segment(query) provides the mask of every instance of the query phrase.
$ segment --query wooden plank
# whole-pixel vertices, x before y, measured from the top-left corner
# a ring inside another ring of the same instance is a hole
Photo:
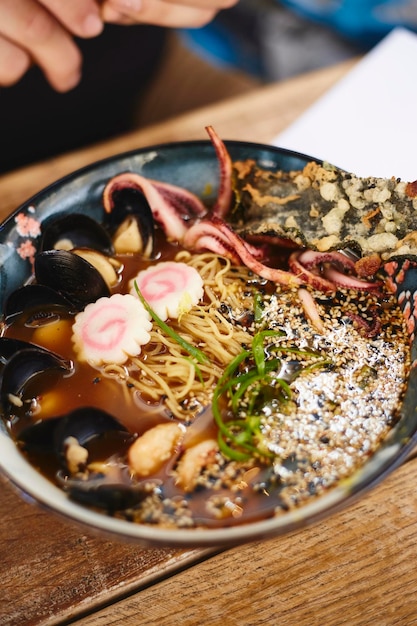
[[[150,626],[156,624],[160,626],[207,626],[259,626],[266,625],[305,626],[370,626],[406,626],[417,623],[416,567],[417,555],[417,498],[415,493],[416,459],[399,469],[381,485],[350,508],[310,528],[270,541],[239,547],[212,557],[90,616],[76,622],[75,626]]]
[[[0,626],[18,626],[53,625],[80,613],[116,599],[132,590],[150,583],[202,557],[206,552],[199,550],[159,549],[146,549],[138,545],[120,542],[97,536],[85,529],[22,500],[10,485],[2,481],[0,487]]]

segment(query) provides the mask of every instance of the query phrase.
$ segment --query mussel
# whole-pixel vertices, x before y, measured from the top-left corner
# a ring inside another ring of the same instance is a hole
[[[79,256],[89,263],[99,272],[109,288],[113,288],[118,283],[124,267],[122,262],[115,258],[106,255],[99,251],[88,248],[74,248],[71,252]]]
[[[23,314],[27,315],[26,324],[35,319],[57,317],[63,315],[75,313],[77,309],[69,299],[47,285],[35,284],[28,284],[12,292],[6,300],[4,308],[4,318],[6,323],[12,322],[15,317]]]
[[[114,249],[111,238],[107,230],[98,222],[87,215],[79,213],[71,213],[57,216],[46,220],[42,225],[42,235],[40,247],[40,251],[59,249],[71,250],[75,248],[87,248],[99,251],[105,254],[110,255],[114,254]]]
[[[100,252],[105,255],[110,256],[116,252],[123,253],[141,252],[147,259],[153,255],[154,243],[154,230],[155,226],[152,212],[146,199],[139,189],[131,187],[121,187],[113,190],[111,211],[106,213],[103,225],[87,215],[79,213],[61,214],[45,221],[42,227],[42,235],[40,247],[40,251],[56,249],[72,250],[76,248],[83,248]]]
[[[36,379],[38,394],[41,387],[41,376],[50,385],[51,379],[71,371],[73,367],[72,362],[52,352],[32,344],[21,342],[13,344],[17,340],[9,340],[2,338],[0,342],[0,351],[2,343],[7,342],[5,346],[5,354],[10,353],[9,357],[3,357],[5,363],[1,373],[0,397],[5,413],[10,413],[11,409],[18,409],[23,406],[25,398],[31,395],[28,389],[31,383]]]
[[[107,215],[107,222],[113,237],[115,247],[117,252],[141,252],[145,258],[152,258],[154,251],[154,237],[155,225],[153,215],[149,205],[143,193],[138,189],[126,186],[112,190],[111,199],[111,208]]]
[[[110,296],[110,291],[119,281],[123,265],[113,257],[116,251],[112,241],[112,233],[117,239],[119,248],[117,252],[142,252],[144,256],[149,257],[153,255],[154,235],[154,221],[152,212],[145,198],[137,189],[128,187],[113,190],[111,213],[106,212],[106,223],[103,225],[87,215],[80,213],[65,213],[46,219],[42,226],[42,237],[38,252],[35,257],[34,268],[35,284],[29,284],[14,291],[8,297],[5,304],[4,319],[9,324],[14,317],[27,313],[28,317],[38,319],[42,317],[51,319],[62,314],[75,314],[84,309],[87,304],[100,298]]]
[[[65,442],[72,437],[78,441],[79,445],[84,446],[97,438],[109,433],[122,433],[123,437],[130,436],[126,428],[110,414],[94,407],[81,407],[67,414],[39,421],[21,431],[18,437],[18,441],[25,449],[38,452],[53,452],[64,469],[68,469],[68,462],[65,453]]]
[[[60,472],[57,473],[56,478],[58,483],[68,494],[75,501],[104,510],[110,513],[131,508],[143,501],[146,497],[159,490],[159,482],[155,481],[135,481],[131,477],[126,467],[123,472],[119,467],[118,475],[112,477],[107,474],[102,474],[98,473],[94,475],[90,473],[86,479],[75,477],[69,477]]]
[[[47,350],[34,344],[19,339],[4,337],[0,337],[0,364],[5,365],[14,354],[21,350],[31,348],[35,348],[39,350],[48,352]]]
[[[4,318],[7,324],[12,322],[15,317],[26,313],[28,320],[27,325],[32,319],[35,324],[43,318],[45,322],[68,314],[73,315],[84,308],[87,304],[96,300],[101,297],[110,295],[110,288],[118,282],[121,264],[115,262],[100,252],[88,249],[81,249],[72,251],[62,250],[49,250],[38,254],[35,258],[35,275],[36,283],[26,285],[17,289],[10,294],[6,300],[4,308]]]
[[[160,484],[156,481],[136,481],[121,457],[121,450],[126,449],[133,440],[133,435],[117,420],[112,415],[93,407],[81,407],[67,414],[38,422],[24,429],[17,437],[19,446],[29,454],[52,454],[61,468],[56,472],[56,481],[68,494],[72,499],[110,512],[124,509],[134,506],[156,490]]]
[[[48,286],[66,298],[79,310],[84,309],[87,304],[105,296],[110,296],[110,290],[106,282],[98,270],[87,261],[71,251],[61,250],[48,250],[35,256],[35,275],[37,283]]]

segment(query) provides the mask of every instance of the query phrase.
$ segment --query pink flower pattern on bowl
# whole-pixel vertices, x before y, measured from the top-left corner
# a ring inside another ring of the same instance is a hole
[[[32,240],[40,236],[41,232],[41,228],[40,221],[30,215],[20,212],[15,216],[16,230],[18,235],[25,238],[20,244],[16,246],[16,252],[23,260],[28,259],[33,270],[34,259],[36,252],[36,248]],[[27,211],[35,213],[35,208],[31,206]]]

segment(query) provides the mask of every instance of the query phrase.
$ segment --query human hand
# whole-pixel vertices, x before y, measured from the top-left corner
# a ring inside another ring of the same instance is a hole
[[[69,90],[79,82],[82,58],[72,37],[92,37],[98,35],[103,27],[99,7],[94,0],[0,0],[0,86],[9,86],[20,80],[32,64],[39,65],[53,88],[61,92]]]
[[[236,4],[239,0],[103,0],[102,15],[104,21],[121,24],[146,23],[163,27],[182,28],[195,28],[203,26],[212,20],[219,10],[229,8]]]

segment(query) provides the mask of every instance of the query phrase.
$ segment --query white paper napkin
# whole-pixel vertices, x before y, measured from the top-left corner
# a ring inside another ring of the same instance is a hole
[[[359,62],[349,73],[321,98],[294,123],[273,140],[273,144],[307,154],[325,160],[360,176],[400,177],[404,180],[413,181],[417,179],[417,35],[403,28],[396,28]]]

